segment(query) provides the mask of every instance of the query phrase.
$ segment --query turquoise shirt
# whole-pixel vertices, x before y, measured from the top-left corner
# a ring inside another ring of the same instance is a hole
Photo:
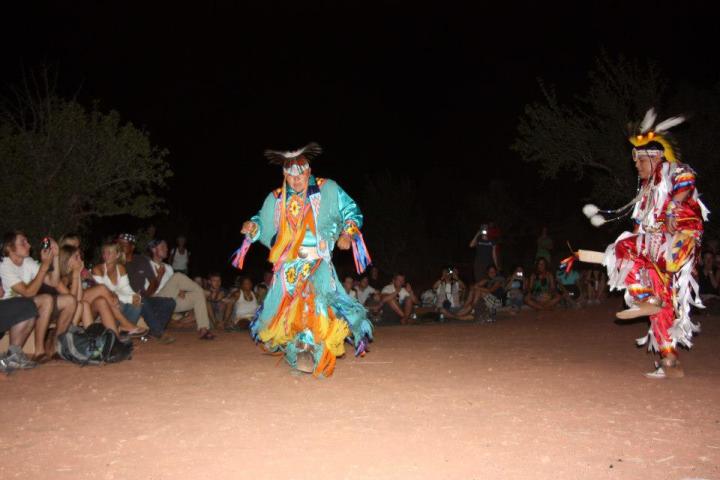
[[[307,199],[310,203],[315,220],[317,236],[307,230],[301,245],[308,247],[318,247],[320,256],[329,260],[331,252],[337,239],[349,222],[353,222],[358,228],[362,228],[363,216],[355,201],[335,182],[331,180],[324,180],[319,187],[315,177],[311,176],[308,183],[308,194]],[[268,248],[272,248],[278,229],[280,192],[274,191],[267,196],[260,211],[251,220],[259,227],[252,239],[253,243],[258,240]],[[295,193],[287,184],[285,202]],[[320,244],[322,240],[326,241],[325,249],[320,249]]]

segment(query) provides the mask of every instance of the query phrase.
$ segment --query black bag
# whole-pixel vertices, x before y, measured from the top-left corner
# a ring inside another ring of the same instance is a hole
[[[65,360],[82,365],[100,365],[106,363],[114,363],[131,358],[133,347],[132,341],[123,342],[119,340],[115,333],[100,324],[94,324],[86,329],[72,325],[68,331],[57,338],[57,353]]]

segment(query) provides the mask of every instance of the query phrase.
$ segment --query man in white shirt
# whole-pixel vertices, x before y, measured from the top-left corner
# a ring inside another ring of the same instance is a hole
[[[367,300],[372,294],[376,293],[376,289],[369,285],[369,279],[367,276],[363,276],[359,281],[359,284],[356,289],[357,293],[357,298],[360,303],[364,305],[366,304]]]
[[[70,324],[77,305],[76,298],[67,294],[38,294],[43,286],[54,288],[59,283],[59,263],[58,256],[59,248],[55,240],[49,239],[47,247],[41,250],[41,264],[30,257],[30,244],[23,232],[16,231],[5,234],[2,248],[4,257],[0,265],[0,277],[4,291],[4,299],[19,297],[32,298],[36,305],[39,313],[35,323],[35,353],[32,359],[40,364],[50,360],[54,352],[56,336],[66,332]],[[45,339],[52,314],[56,320],[56,328],[53,337],[48,340],[48,349],[45,348]],[[51,263],[54,271],[49,273]]]
[[[386,286],[381,291],[381,301],[383,322],[393,322],[398,321],[403,325],[412,323],[411,316],[414,305],[419,303],[417,298],[410,284],[406,282],[404,274],[396,274],[393,278],[392,282]]]
[[[154,240],[148,245],[152,255],[151,262],[156,273],[161,273],[159,284],[156,296],[174,299],[176,303],[175,312],[179,313],[193,310],[197,324],[199,338],[205,340],[211,340],[216,337],[210,331],[210,323],[205,294],[202,288],[196,283],[184,274],[174,272],[171,266],[163,262],[168,257],[168,246],[164,240]]]

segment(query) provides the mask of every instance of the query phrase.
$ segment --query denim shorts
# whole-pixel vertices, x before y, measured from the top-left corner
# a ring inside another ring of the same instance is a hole
[[[120,307],[121,312],[131,323],[136,324],[138,323],[141,312],[141,306],[139,305],[135,306],[132,304],[125,303],[121,303],[121,309]]]

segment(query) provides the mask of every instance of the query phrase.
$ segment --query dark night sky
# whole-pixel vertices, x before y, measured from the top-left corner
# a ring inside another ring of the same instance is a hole
[[[639,8],[626,7],[627,2],[585,2],[585,7],[559,8],[544,2],[533,6],[498,1],[493,8],[469,1],[462,7],[446,1],[423,6],[416,2],[246,2],[195,2],[192,8],[154,2],[55,2],[6,9],[1,41],[3,83],[17,82],[22,68],[46,63],[60,70],[60,93],[71,95],[80,87],[79,99],[86,104],[98,98],[104,108],[119,110],[124,118],[147,128],[156,144],[169,148],[175,176],[166,195],[174,215],[188,217],[191,231],[236,242],[241,219],[257,210],[264,195],[279,183],[280,172],[264,163],[261,153],[265,147],[294,148],[312,140],[322,143],[326,153],[314,168],[318,174],[336,179],[354,196],[361,194],[364,175],[383,169],[419,179],[430,171],[439,184],[478,189],[490,178],[518,175],[522,183],[533,177],[531,167],[520,164],[509,148],[523,104],[538,98],[537,76],[566,90],[580,85],[600,48],[638,58],[653,57],[673,80],[711,84],[717,81],[716,25],[705,9],[670,9],[670,2],[638,2]]]

